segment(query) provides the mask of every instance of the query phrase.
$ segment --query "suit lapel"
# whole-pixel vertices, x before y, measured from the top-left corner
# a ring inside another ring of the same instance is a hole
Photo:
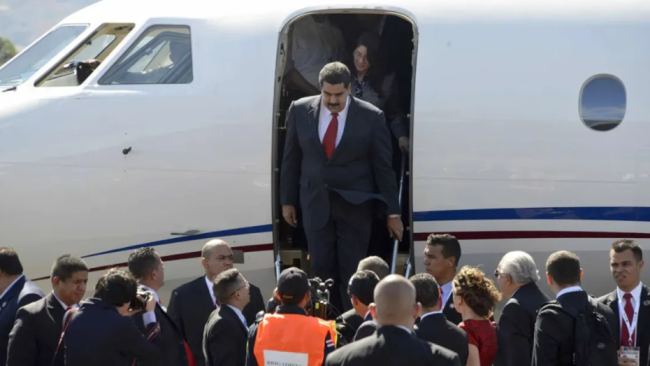
[[[638,331],[637,336],[637,346],[643,346],[647,347],[649,331],[645,331],[650,329],[650,297],[648,287],[643,286],[641,292],[639,308],[639,316],[637,328]],[[617,316],[618,319],[618,313]]]
[[[244,325],[238,315],[229,306],[225,305],[226,306],[221,306],[219,312],[222,318],[226,317],[230,317],[239,324],[239,328],[243,331],[245,336],[248,336],[248,330]]]
[[[214,303],[209,291],[204,277],[200,277],[197,281],[196,279],[195,288],[199,296],[200,306],[210,313],[216,309],[216,303]]]
[[[46,296],[45,303],[46,303],[47,311],[52,319],[54,320],[57,326],[62,327],[63,318],[65,314],[65,310],[51,292],[50,294]]]
[[[17,296],[22,290],[24,286],[25,282],[25,277],[23,276],[18,279],[4,296],[0,300],[0,314],[4,310],[12,299]]]
[[[308,120],[311,132],[315,137],[314,141],[317,143],[316,149],[323,160],[327,161],[326,155],[320,139],[319,130],[320,109],[322,106],[322,96],[319,96],[313,101],[308,112]]]

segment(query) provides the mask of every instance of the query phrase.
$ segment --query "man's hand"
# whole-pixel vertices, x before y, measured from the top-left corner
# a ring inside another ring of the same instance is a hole
[[[148,299],[146,303],[145,308],[146,312],[150,312],[155,310],[156,304],[156,300],[152,292],[147,292],[148,296]],[[138,297],[142,300],[140,301],[145,300],[140,297]]]
[[[402,151],[407,152],[410,150],[410,141],[408,137],[400,137],[398,140],[399,147]]]
[[[402,239],[403,231],[403,225],[401,219],[402,218],[393,217],[389,217],[387,220],[387,224],[389,232],[393,238],[395,238],[399,241],[403,240]]]
[[[292,226],[295,227],[297,226],[297,220],[295,207],[291,205],[283,205],[282,208],[282,214],[286,222]]]

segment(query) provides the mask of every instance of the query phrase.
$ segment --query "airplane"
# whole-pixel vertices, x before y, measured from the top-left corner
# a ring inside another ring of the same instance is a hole
[[[201,245],[213,238],[225,239],[235,248],[236,266],[269,297],[280,269],[294,264],[308,269],[308,257],[296,231],[289,230],[279,211],[278,188],[287,100],[284,76],[293,23],[307,16],[323,14],[354,23],[358,14],[374,15],[407,29],[391,38],[402,45],[396,58],[411,130],[411,152],[405,154],[402,181],[405,236],[391,260],[392,271],[408,275],[423,271],[423,250],[429,233],[452,233],[460,239],[463,253],[459,265],[477,265],[491,276],[505,252],[524,249],[535,258],[541,277],[541,289],[551,294],[543,279],[547,255],[560,249],[578,253],[585,273],[583,287],[598,296],[614,289],[607,254],[614,239],[635,238],[644,246],[650,237],[650,53],[650,2],[642,0],[528,0],[401,0],[340,0],[336,5],[314,0],[223,2],[139,0],[103,0],[68,16],[0,69],[0,244],[17,249],[29,278],[49,292],[49,270],[56,257],[67,252],[82,256],[91,268],[88,296],[104,269],[123,265],[133,249],[153,245],[166,263],[166,284],[159,294],[165,302],[174,288],[203,274],[199,261]],[[100,61],[91,74],[78,65],[87,58]],[[182,44],[186,57],[172,59],[174,44]],[[647,270],[642,279],[650,283]]]

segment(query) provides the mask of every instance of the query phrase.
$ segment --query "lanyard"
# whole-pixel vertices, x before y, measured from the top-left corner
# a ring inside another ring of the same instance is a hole
[[[635,301],[633,318],[632,324],[630,324],[629,319],[624,309],[622,302],[622,296],[618,302],[619,307],[619,311],[628,330],[629,341],[629,345],[632,346],[632,337],[636,329],[638,320],[638,301]],[[633,300],[633,297],[631,297],[629,301]]]

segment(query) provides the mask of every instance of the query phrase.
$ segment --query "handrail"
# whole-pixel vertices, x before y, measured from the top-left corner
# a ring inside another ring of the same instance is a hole
[[[402,153],[402,157],[401,170],[399,186],[398,199],[400,208],[402,208],[402,202],[403,190],[405,170],[406,163],[406,159],[407,155],[404,153]],[[396,266],[396,262],[398,251],[399,241],[396,237],[393,244],[393,250],[391,264],[391,274],[395,274]]]

